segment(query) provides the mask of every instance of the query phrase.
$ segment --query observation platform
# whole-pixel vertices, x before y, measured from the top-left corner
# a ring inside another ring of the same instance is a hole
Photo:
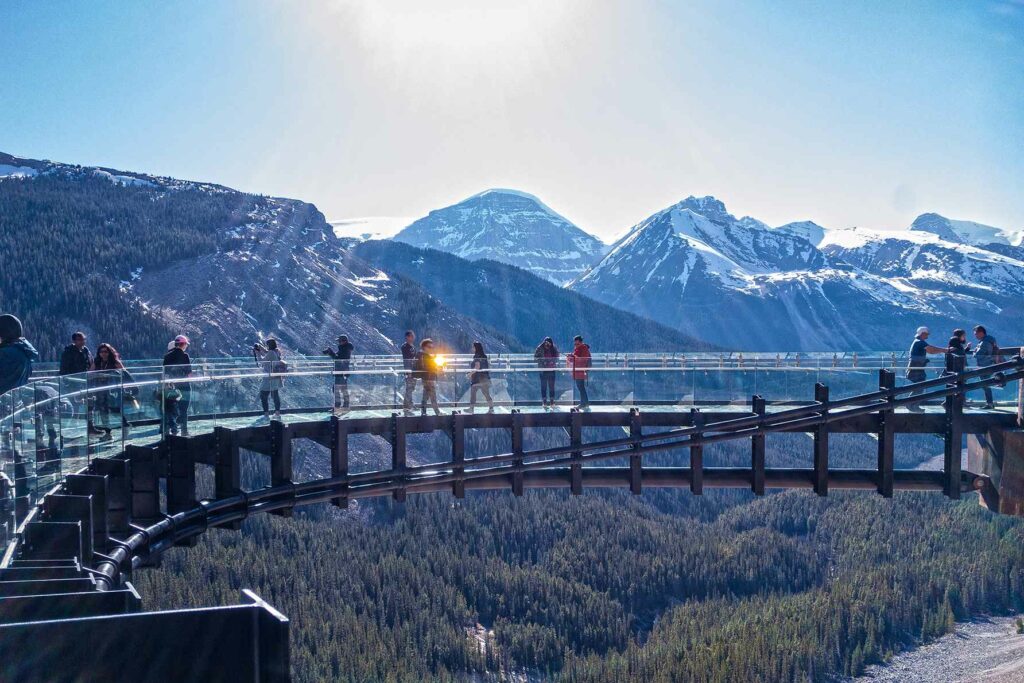
[[[777,488],[807,488],[824,497],[833,489],[870,490],[889,498],[898,490],[937,491],[953,499],[977,491],[983,504],[1002,513],[1024,514],[1024,439],[1020,430],[1024,359],[1018,355],[988,368],[967,369],[953,356],[924,382],[901,385],[889,360],[821,358],[813,364],[798,356],[787,364],[779,358],[597,358],[586,371],[591,404],[579,410],[573,368],[537,368],[531,357],[496,358],[488,373],[495,409],[468,405],[473,385],[466,358],[451,358],[437,378],[439,413],[419,411],[421,382],[414,382],[413,411],[403,411],[403,398],[412,376],[396,359],[358,359],[348,370],[319,360],[293,362],[290,372],[278,374],[228,361],[195,363],[189,377],[167,376],[162,369],[136,365],[129,373],[44,378],[0,398],[0,525],[6,550],[0,564],[0,659],[18,658],[17,644],[35,643],[34,661],[60,661],[62,642],[74,636],[82,658],[115,647],[103,618],[139,612],[142,602],[129,581],[134,570],[158,564],[162,552],[175,545],[190,546],[209,527],[238,528],[243,519],[259,511],[289,517],[295,507],[327,501],[342,508],[358,498],[387,497],[403,502],[410,494],[445,491],[462,498],[468,490],[507,490],[518,497],[530,488],[563,488],[574,496],[591,487],[622,487],[639,496],[647,487],[687,489],[696,496],[711,488],[747,488],[756,496]],[[248,680],[287,680],[287,621],[251,594],[243,599],[263,631],[216,654],[224,661],[262,662]],[[896,434],[934,434],[943,440],[945,452],[942,471],[895,469]],[[860,433],[877,438],[877,466],[869,469],[837,468],[829,462],[829,436]],[[782,433],[808,434],[807,467],[773,468],[766,465],[766,437]],[[351,471],[349,465],[349,438],[360,433],[382,438],[390,448],[390,462],[375,471]],[[152,612],[131,628],[152,629],[150,643],[172,638],[185,622],[197,633],[222,627],[223,614],[190,621]],[[331,476],[308,481],[296,481],[293,451],[304,439],[326,450]],[[749,443],[749,467],[708,467],[703,460],[706,446],[735,441]],[[269,487],[244,491],[241,474],[243,451],[270,464]],[[444,434],[431,462],[409,464],[409,434]],[[503,435],[508,451],[489,455],[467,454],[467,431]],[[281,384],[282,415],[268,420],[255,405],[260,391]],[[539,404],[539,373],[555,373],[557,403],[551,408]],[[212,470],[215,496],[201,501],[197,494],[196,469]],[[351,409],[333,412],[331,405],[343,384],[348,390]],[[187,434],[175,427],[168,396],[176,396],[173,412],[187,414]],[[645,457],[669,453],[674,466],[655,465]],[[979,401],[987,388],[996,404],[988,409]],[[969,444],[968,468],[961,468],[964,436]]]

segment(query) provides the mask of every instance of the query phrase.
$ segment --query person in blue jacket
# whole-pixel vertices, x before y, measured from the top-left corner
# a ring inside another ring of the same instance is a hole
[[[33,362],[39,359],[39,354],[29,342],[24,338],[22,324],[18,318],[9,314],[0,315],[0,395],[28,383],[32,370]]]
[[[973,354],[978,367],[985,367],[993,365],[999,362],[999,346],[994,337],[988,333],[984,325],[977,325],[973,331],[978,344]],[[983,387],[985,401],[984,408],[989,409],[994,407],[993,393],[991,387]],[[985,379],[992,376],[987,374],[981,377]]]

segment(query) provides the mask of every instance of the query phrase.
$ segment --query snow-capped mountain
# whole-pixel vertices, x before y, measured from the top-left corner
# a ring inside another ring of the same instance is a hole
[[[606,247],[601,241],[580,229],[529,194],[509,189],[489,189],[451,206],[432,211],[426,216],[414,222],[395,236],[395,240],[417,246],[445,251],[470,260],[490,259],[520,267],[558,284],[566,283],[581,273],[599,258]]]
[[[289,352],[317,354],[340,333],[347,333],[361,353],[394,353],[409,326],[463,351],[477,338],[496,351],[509,348],[510,337],[450,308],[409,279],[392,276],[353,256],[316,207],[300,200],[249,195],[223,186],[121,171],[18,158],[0,153],[0,206],[4,207],[0,245],[24,245],[25,258],[0,271],[0,303],[22,314],[34,340],[41,341],[48,360],[66,339],[67,330],[84,329],[93,338],[110,340],[129,355],[159,354],[172,334],[187,333],[198,355],[245,355],[254,341],[273,334]],[[112,252],[117,256],[97,261],[95,252]],[[96,291],[103,294],[98,305],[90,299]]]
[[[569,286],[576,291],[623,309],[634,311],[712,342],[743,348],[782,350],[877,349],[904,345],[918,324],[933,325],[940,339],[951,329],[985,321],[1012,338],[1024,336],[1019,300],[1024,290],[1024,260],[970,242],[998,238],[1003,252],[1016,250],[1013,233],[956,221],[926,214],[908,231],[828,230],[808,220],[773,228],[751,217],[736,219],[714,197],[689,198],[640,222],[615,243],[603,259]],[[957,243],[939,236],[934,232],[946,224],[953,224]]]

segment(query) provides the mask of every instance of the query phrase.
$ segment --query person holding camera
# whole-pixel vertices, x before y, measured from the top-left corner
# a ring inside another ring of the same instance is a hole
[[[283,385],[283,373],[287,371],[287,367],[277,341],[272,338],[266,340],[265,346],[257,341],[253,348],[253,352],[258,364],[262,367],[265,373],[260,390],[260,399],[263,411],[263,418],[270,420],[269,401],[273,399],[275,409],[274,418],[280,420],[281,416],[281,404],[280,391]]]
[[[350,398],[348,384],[349,378],[348,374],[351,368],[351,358],[355,347],[343,333],[337,340],[338,347],[336,351],[329,347],[324,349],[323,353],[334,359],[334,412],[347,411],[350,407]]]

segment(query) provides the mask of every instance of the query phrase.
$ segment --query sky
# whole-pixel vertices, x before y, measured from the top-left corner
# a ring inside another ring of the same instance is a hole
[[[579,226],[606,239],[688,195],[715,195],[737,216],[752,215],[771,224],[810,219],[829,227],[899,228],[928,211],[1014,229],[1024,226],[1024,0],[810,2],[714,0],[430,0],[178,0],[168,3],[82,2],[0,2],[0,150],[16,155],[210,181],[248,191],[313,201],[330,220],[359,216],[421,216],[490,187],[510,187],[533,193]]]

